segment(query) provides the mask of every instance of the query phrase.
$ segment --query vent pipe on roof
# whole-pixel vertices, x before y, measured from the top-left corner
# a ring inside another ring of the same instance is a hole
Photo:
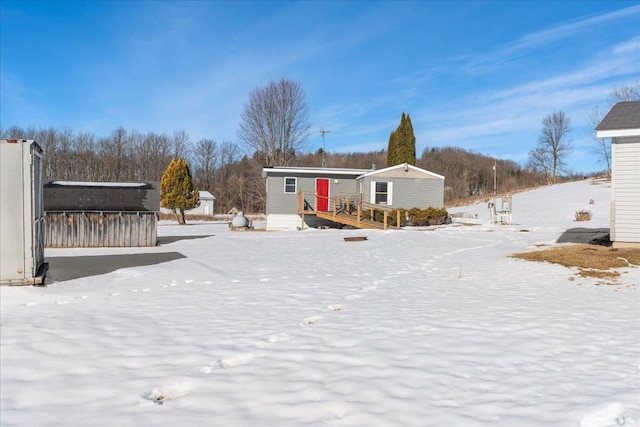
[[[374,163],[372,163],[372,167],[371,168],[372,170],[376,170],[376,164]]]

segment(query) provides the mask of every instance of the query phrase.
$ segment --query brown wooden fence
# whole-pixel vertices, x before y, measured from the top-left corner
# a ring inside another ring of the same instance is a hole
[[[49,248],[72,247],[126,247],[155,246],[157,239],[157,212],[46,212],[43,218],[44,228],[44,245]]]

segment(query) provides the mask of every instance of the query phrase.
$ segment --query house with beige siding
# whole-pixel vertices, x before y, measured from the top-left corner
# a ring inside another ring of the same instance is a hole
[[[600,138],[611,138],[611,164],[612,168],[610,224],[610,239],[615,247],[628,246],[640,246],[640,100],[631,102],[619,102],[613,107],[596,128],[596,135]]]
[[[402,164],[378,170],[369,169],[326,168],[306,167],[263,167],[263,176],[266,181],[266,205],[267,229],[290,229],[312,227],[347,225],[363,228],[384,228],[380,224],[364,219],[363,212],[371,212],[375,210],[389,213],[400,208],[409,209],[415,207],[423,209],[430,207],[442,208],[444,201],[444,177],[408,164]]]

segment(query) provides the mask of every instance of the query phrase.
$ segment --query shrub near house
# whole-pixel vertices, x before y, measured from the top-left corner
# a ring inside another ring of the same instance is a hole
[[[447,210],[442,208],[435,208],[431,207],[424,209],[420,209],[415,207],[410,209],[398,209],[391,211],[388,215],[387,221],[390,226],[397,226],[397,213],[400,212],[401,225],[418,226],[427,226],[440,225],[444,224],[448,216]],[[374,211],[374,220],[381,222],[384,222],[384,213],[380,211]],[[365,211],[362,216],[366,219],[371,219],[370,211]]]

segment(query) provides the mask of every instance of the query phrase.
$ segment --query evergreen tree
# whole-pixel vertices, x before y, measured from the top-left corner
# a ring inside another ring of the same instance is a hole
[[[397,142],[396,131],[392,131],[389,138],[387,153],[387,167],[392,166],[396,164],[397,152]]]
[[[387,153],[387,166],[392,166],[404,163],[415,165],[416,163],[416,139],[414,134],[410,116],[403,112],[402,114],[401,121],[397,129],[391,133]]]
[[[199,190],[194,188],[192,177],[186,162],[181,156],[177,160],[173,159],[162,176],[160,192],[161,200],[161,206],[165,208],[170,209],[175,213],[179,224],[185,224],[185,211],[199,206]]]
[[[416,138],[414,134],[413,128],[410,116],[407,113],[405,125],[406,138],[405,155],[404,160],[398,163],[407,163],[416,166]]]

